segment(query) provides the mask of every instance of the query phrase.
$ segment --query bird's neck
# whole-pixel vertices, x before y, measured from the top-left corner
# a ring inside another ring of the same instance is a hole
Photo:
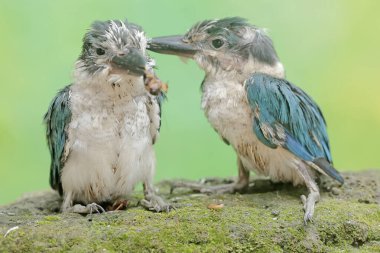
[[[206,73],[206,79],[209,81],[215,81],[217,82],[225,80],[228,81],[233,81],[238,82],[242,84],[252,75],[256,73],[262,73],[278,78],[285,78],[285,71],[282,63],[278,61],[278,62],[272,65],[267,64],[256,61],[249,61],[240,68],[239,69],[225,70],[220,68],[216,69],[209,69]]]
[[[248,74],[247,78],[253,74],[254,73],[261,73],[269,75],[278,78],[282,79],[285,78],[285,70],[283,64],[279,61],[272,65],[255,61],[252,62],[246,65],[245,69],[246,69],[245,73],[249,73]]]
[[[98,73],[92,74],[77,67],[74,72],[74,81],[73,86],[77,89],[84,93],[88,93],[90,95],[98,97],[98,99],[111,100],[123,98],[123,100],[132,100],[135,98],[146,94],[146,92],[143,81],[143,77],[132,76],[127,74],[119,73],[112,73],[107,69],[102,70]]]

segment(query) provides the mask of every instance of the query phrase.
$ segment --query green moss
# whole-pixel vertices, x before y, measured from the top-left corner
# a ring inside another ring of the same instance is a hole
[[[139,207],[131,207],[125,211],[111,212],[104,214],[94,214],[91,218],[75,214],[59,214],[48,211],[55,209],[54,205],[59,205],[56,193],[46,193],[27,202],[21,202],[0,209],[1,214],[16,209],[16,215],[0,215],[0,233],[5,234],[9,228],[18,225],[19,229],[11,232],[6,238],[0,235],[0,252],[118,252],[123,251],[146,252],[354,252],[358,251],[369,252],[379,251],[380,243],[380,206],[374,202],[367,204],[358,201],[354,188],[350,188],[350,195],[344,195],[348,190],[342,189],[342,196],[334,197],[327,192],[323,192],[321,202],[317,204],[313,224],[303,225],[303,212],[299,197],[303,189],[281,186],[280,190],[244,195],[191,196],[181,192],[169,197],[182,197],[177,203],[178,209],[169,213],[151,213]],[[207,208],[209,203],[224,203],[222,210],[211,210]],[[48,206],[42,210],[40,206]]]
[[[57,215],[48,215],[50,216],[45,216],[44,219],[46,221],[57,221],[61,220],[61,217]]]

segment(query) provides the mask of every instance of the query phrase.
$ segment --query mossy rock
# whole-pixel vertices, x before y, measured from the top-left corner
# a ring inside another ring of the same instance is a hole
[[[305,192],[305,188],[296,188],[287,184],[274,184],[264,179],[256,179],[248,194],[220,195],[210,195],[196,194],[183,190],[178,190],[170,195],[168,187],[160,184],[160,193],[175,204],[177,209],[168,213],[155,213],[147,211],[137,205],[138,199],[142,197],[142,193],[137,193],[131,198],[128,210],[83,216],[78,214],[63,214],[58,212],[61,200],[55,192],[50,191],[31,194],[12,204],[0,207],[0,252],[380,252],[380,170],[360,173],[344,173],[345,185],[340,187],[330,180],[324,180],[320,185],[322,194],[321,201],[317,204],[313,223],[304,224],[302,207],[299,196]],[[224,204],[220,209],[208,209],[209,204]]]

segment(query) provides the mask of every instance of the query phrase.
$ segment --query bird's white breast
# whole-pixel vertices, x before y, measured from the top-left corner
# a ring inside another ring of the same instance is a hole
[[[226,80],[216,80],[208,81],[206,80],[203,87],[202,103],[202,107],[209,121],[215,130],[226,140],[231,144],[246,169],[252,170],[270,177],[275,181],[290,181],[295,184],[302,184],[303,180],[297,175],[295,169],[301,161],[294,157],[291,153],[284,149],[279,147],[275,149],[269,148],[259,141],[253,131],[253,119],[252,112],[247,99],[246,92],[242,84]]]
[[[132,97],[129,85],[144,87],[141,78],[115,84],[105,83],[96,84],[92,86],[76,84],[72,85],[70,103],[72,114],[72,119],[68,129],[68,143],[66,148],[70,152],[62,173],[62,185],[65,192],[71,191],[77,201],[81,201],[85,203],[109,201],[130,193],[136,183],[143,180],[149,174],[154,172],[155,160],[150,131],[150,121],[146,105],[148,96],[143,93],[139,96]]]

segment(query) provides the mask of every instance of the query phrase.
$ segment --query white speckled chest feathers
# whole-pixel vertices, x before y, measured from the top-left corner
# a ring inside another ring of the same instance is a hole
[[[110,75],[107,80],[99,79],[90,84],[81,82],[74,83],[71,87],[70,103],[72,114],[72,119],[68,128],[68,140],[65,149],[69,154],[62,171],[62,186],[66,195],[71,194],[73,200],[85,203],[110,201],[130,193],[136,183],[153,176],[155,168],[155,156],[152,143],[158,134],[159,122],[159,107],[157,101],[145,92],[142,77],[123,77]]]
[[[217,80],[213,79],[209,80],[206,78],[203,85],[202,107],[209,122],[222,138],[229,142],[234,149],[245,168],[270,177],[274,181],[293,182],[295,185],[304,183],[304,179],[300,178],[296,170],[301,161],[285,149],[279,147],[275,149],[270,148],[259,141],[253,131],[253,120],[252,111],[248,103],[245,89],[242,84],[227,80]]]

